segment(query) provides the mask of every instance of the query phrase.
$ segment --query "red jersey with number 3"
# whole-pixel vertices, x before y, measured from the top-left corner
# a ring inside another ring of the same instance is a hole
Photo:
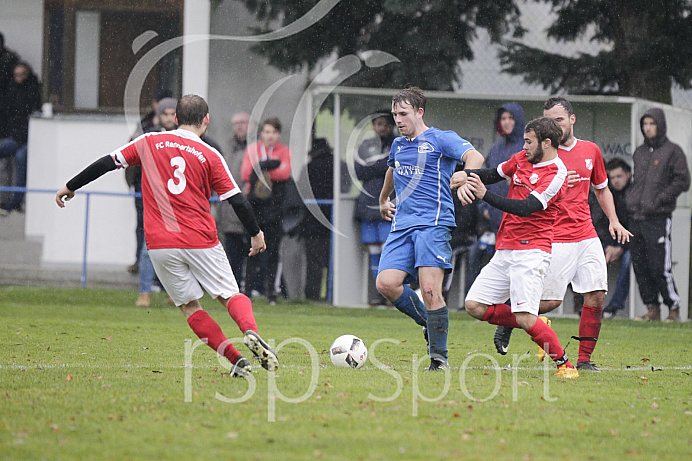
[[[514,155],[507,161],[498,165],[497,170],[500,175],[510,180],[508,199],[524,200],[531,194],[541,202],[543,209],[535,212],[526,217],[519,216],[508,213],[504,213],[500,227],[497,234],[496,249],[501,250],[519,250],[538,249],[551,253],[553,237],[553,226],[559,211],[559,202],[563,199],[566,189],[567,170],[559,157],[535,164],[529,163],[525,150]]]
[[[608,178],[600,148],[592,142],[576,139],[571,146],[559,146],[558,155],[565,165],[568,171],[574,171],[578,177],[576,182],[572,182],[572,187],[568,187],[565,197],[561,204],[560,212],[555,223],[555,230],[554,241],[563,243],[568,242],[577,242],[598,236],[592,222],[588,200],[590,184],[593,184],[595,189],[602,189],[608,186]]]
[[[210,212],[209,199],[213,190],[224,200],[240,192],[221,154],[190,131],[180,129],[171,131],[144,134],[111,154],[118,168],[142,164],[142,195],[144,207],[144,219],[145,237],[148,249],[176,248],[199,249],[214,247],[219,243],[215,221]]]

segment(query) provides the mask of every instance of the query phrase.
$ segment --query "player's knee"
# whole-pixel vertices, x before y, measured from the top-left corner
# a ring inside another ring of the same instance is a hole
[[[595,291],[593,292],[586,293],[582,296],[584,296],[584,305],[588,306],[597,307],[602,307],[604,302],[605,296],[605,291]]]
[[[466,300],[465,305],[465,309],[468,314],[475,318],[480,319],[483,317],[488,307],[476,301]]]
[[[376,280],[376,288],[382,295],[391,300],[394,295],[396,290],[398,287],[398,283],[380,274]]]
[[[539,308],[539,312],[540,314],[544,314],[552,311],[559,307],[562,303],[562,301],[560,300],[541,300],[540,303]]]

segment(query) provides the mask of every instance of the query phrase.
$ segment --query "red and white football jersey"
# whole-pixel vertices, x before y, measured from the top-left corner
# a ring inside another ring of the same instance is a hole
[[[536,164],[528,162],[525,149],[513,156],[507,161],[501,164],[497,168],[498,173],[504,177],[510,179],[508,198],[522,200],[533,194],[542,204],[544,209],[533,213],[526,217],[522,217],[508,213],[504,213],[500,227],[497,234],[496,249],[518,250],[539,249],[550,253],[553,240],[553,227],[559,211],[559,202],[563,199],[567,186],[566,179],[568,170],[559,158]]]
[[[209,199],[213,190],[224,200],[240,192],[221,154],[190,131],[178,129],[171,131],[144,134],[111,154],[118,168],[142,164],[142,195],[144,207],[144,219],[145,237],[148,249],[176,248],[195,249],[211,248],[219,243],[215,221],[210,212]]]
[[[602,189],[608,186],[608,178],[600,148],[593,142],[575,139],[574,143],[569,147],[559,146],[558,155],[565,165],[568,171],[574,171],[579,175],[578,182],[568,188],[564,199],[561,203],[560,210],[555,225],[554,242],[577,242],[598,236],[592,222],[588,200],[590,183],[597,189]]]

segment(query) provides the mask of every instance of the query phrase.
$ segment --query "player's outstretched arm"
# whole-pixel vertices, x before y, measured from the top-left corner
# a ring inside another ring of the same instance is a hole
[[[74,197],[74,192],[85,185],[93,181],[108,172],[116,169],[117,167],[114,160],[109,154],[92,163],[69,181],[56,195],[56,202],[59,207],[63,208],[66,202]]]
[[[616,213],[612,194],[608,186],[601,189],[594,188],[594,192],[599,203],[604,213],[609,218],[609,230],[611,237],[621,244],[627,243],[633,234],[630,232],[620,223]]]
[[[504,197],[487,190],[481,178],[476,173],[471,173],[468,179],[468,184],[473,190],[476,197],[483,200],[490,205],[502,211],[513,214],[518,216],[525,217],[544,208],[539,199],[530,194],[526,199],[521,200]]]

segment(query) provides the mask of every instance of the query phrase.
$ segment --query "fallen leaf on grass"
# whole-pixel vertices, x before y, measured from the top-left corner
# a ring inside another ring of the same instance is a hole
[[[620,436],[615,430],[611,428],[609,431],[610,434],[615,437],[619,437]]]
[[[650,361],[650,359],[648,358],[642,358],[641,361],[642,363],[646,363]]]
[[[649,379],[646,377],[643,376],[639,378],[644,382],[648,382]]]
[[[73,380],[73,376],[69,374],[68,374],[66,378],[66,381],[70,381]]]
[[[659,407],[660,406],[656,403],[653,403],[652,406],[653,409],[658,409]]]

